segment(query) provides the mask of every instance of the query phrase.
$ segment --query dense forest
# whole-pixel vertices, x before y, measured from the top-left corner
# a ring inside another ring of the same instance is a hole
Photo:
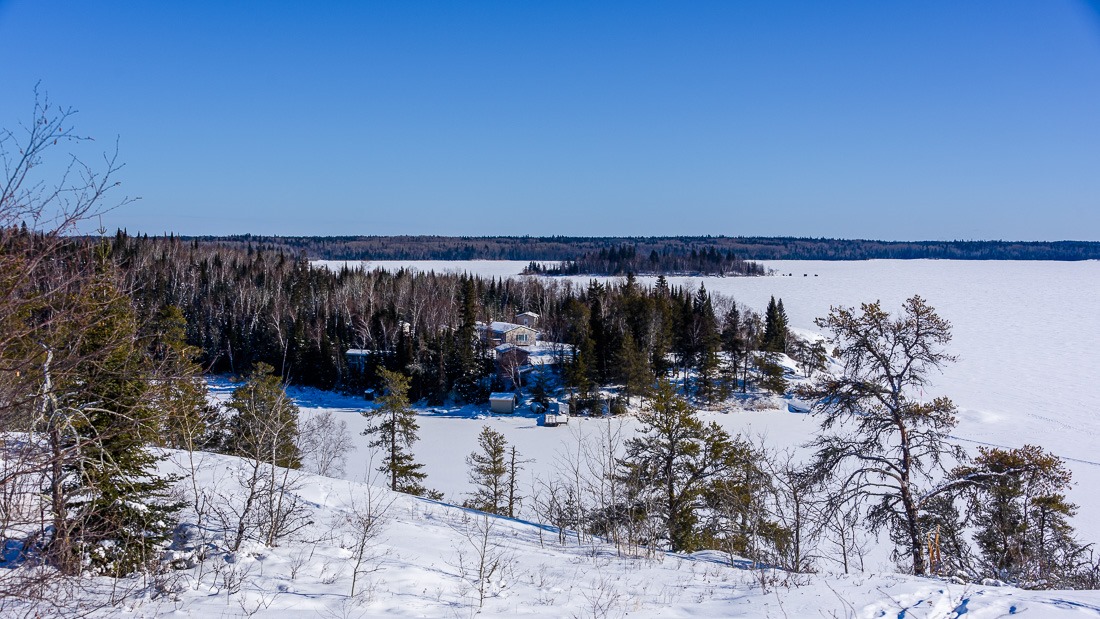
[[[131,237],[120,231],[109,242],[110,254],[126,278],[126,287],[150,316],[166,307],[179,308],[187,322],[187,342],[202,351],[201,362],[211,372],[244,373],[261,361],[295,384],[352,390],[376,386],[379,369],[401,371],[411,376],[411,397],[437,403],[453,396],[466,401],[482,401],[491,389],[492,351],[485,349],[475,335],[478,322],[510,321],[526,310],[539,314],[543,340],[560,344],[562,380],[583,408],[603,385],[625,385],[627,392],[637,393],[653,380],[693,371],[688,390],[708,402],[758,376],[758,370],[747,353],[765,347],[802,356],[802,347],[786,338],[785,313],[779,300],[764,318],[726,298],[715,298],[704,289],[694,290],[671,287],[661,278],[654,287],[641,287],[631,276],[618,283],[578,286],[567,280],[494,279],[406,270],[321,269],[277,250],[239,249],[175,237]],[[350,371],[343,353],[348,347],[372,351],[366,373]],[[718,352],[730,354],[728,367],[720,367]]]
[[[249,247],[283,251],[289,255],[304,255],[313,259],[352,260],[461,260],[480,259],[503,260],[573,261],[586,254],[630,245],[639,256],[648,257],[654,252],[663,256],[688,256],[713,250],[723,255],[731,254],[743,260],[842,260],[897,259],[1014,260],[1050,260],[1067,261],[1100,259],[1100,241],[1002,241],[998,240],[910,241],[782,237],[697,236],[693,237],[521,237],[367,236],[303,237],[283,236],[237,235],[217,237],[183,237],[243,249]]]
[[[680,274],[725,276],[730,275],[764,275],[766,271],[762,265],[737,258],[732,251],[720,252],[712,247],[701,251],[693,250],[689,253],[660,253],[654,249],[648,256],[639,255],[635,245],[623,245],[586,253],[574,259],[548,266],[533,260],[524,270],[523,274],[548,275],[605,275],[618,276],[632,274]]]

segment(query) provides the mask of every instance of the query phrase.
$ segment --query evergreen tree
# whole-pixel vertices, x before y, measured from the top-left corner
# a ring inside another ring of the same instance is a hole
[[[258,363],[241,386],[234,390],[227,407],[236,413],[229,423],[229,434],[226,440],[226,449],[230,453],[280,467],[299,468],[301,463],[297,442],[298,436],[298,407],[286,394],[281,379],[274,373],[274,368],[264,363]]]
[[[61,569],[72,573],[80,567],[67,561],[72,558],[102,574],[120,577],[145,567],[156,558],[157,548],[168,541],[180,505],[167,500],[171,480],[157,476],[154,470],[159,459],[147,447],[156,440],[160,421],[150,395],[158,380],[139,340],[136,316],[128,301],[103,274],[81,292],[81,302],[95,310],[89,313],[91,323],[70,326],[81,331],[70,340],[79,344],[81,362],[72,376],[68,376],[55,403],[69,419],[68,431],[49,435],[68,456],[58,462],[61,474],[54,487],[62,491],[53,496],[65,502],[63,510],[55,510],[54,556],[62,557]]]
[[[382,463],[378,470],[386,474],[389,479],[389,486],[391,490],[417,495],[438,498],[440,494],[427,489],[421,484],[427,475],[421,471],[423,465],[414,461],[411,448],[418,438],[418,425],[415,412],[410,408],[408,399],[409,379],[400,373],[384,369],[379,372],[384,385],[384,393],[378,400],[379,408],[362,414],[371,420],[371,425],[363,433],[374,437],[368,445],[372,448],[381,449],[383,454]]]
[[[483,402],[487,397],[488,393],[483,384],[485,370],[482,360],[480,339],[477,332],[477,323],[478,298],[476,284],[472,278],[465,278],[462,282],[460,322],[455,334],[453,349],[454,356],[453,367],[453,382],[455,391],[461,401],[469,403]]]
[[[722,346],[722,351],[726,353],[726,363],[721,370],[726,380],[728,391],[736,390],[738,382],[738,370],[743,356],[747,354],[745,338],[743,332],[741,314],[736,303],[731,303],[731,307],[723,319],[721,336]]]
[[[913,391],[926,385],[930,374],[955,359],[943,349],[951,338],[951,325],[916,295],[905,302],[901,313],[895,318],[875,303],[862,304],[861,309],[836,307],[816,324],[831,331],[844,372],[842,376],[824,375],[798,391],[801,397],[814,401],[813,410],[821,415],[822,434],[809,444],[816,449],[812,470],[822,478],[832,473],[843,475],[845,490],[869,500],[868,520],[873,529],[888,528],[900,558],[907,555],[915,575],[928,574],[925,531],[921,529],[921,516],[931,500],[948,490],[948,485],[934,483],[936,478],[946,473],[943,462],[963,457],[961,448],[948,442],[948,436],[957,423],[954,404],[944,396],[928,402],[913,400]]]
[[[550,403],[550,395],[548,385],[548,378],[546,372],[543,368],[539,368],[534,373],[534,383],[531,389],[532,406],[538,409],[539,412],[548,410]]]
[[[693,304],[692,316],[694,324],[693,335],[694,341],[697,396],[706,402],[712,402],[717,399],[719,392],[717,382],[720,359],[718,354],[721,346],[721,339],[710,295],[701,284]]]
[[[1073,529],[1068,520],[1076,512],[1076,506],[1066,500],[1065,495],[1070,486],[1071,475],[1059,458],[1036,446],[1026,445],[1020,449],[979,448],[979,456],[970,464],[957,469],[952,476],[966,485],[969,491],[971,516],[977,529],[974,539],[980,551],[984,574],[1024,586],[1059,587],[1068,585],[1082,547],[1074,540]]]
[[[770,299],[765,316],[765,326],[763,338],[763,345],[765,350],[782,353],[786,351],[787,345],[788,322],[782,300],[776,301],[774,296]]]
[[[469,481],[476,488],[464,505],[470,508],[496,514],[505,514],[508,506],[509,488],[507,480],[509,470],[507,461],[508,445],[504,435],[485,425],[478,437],[478,449],[468,455],[466,461],[469,468]]]
[[[789,385],[785,375],[786,370],[779,362],[777,353],[772,351],[766,351],[756,357],[756,363],[759,374],[759,382],[761,387],[776,394],[783,395],[786,391]]]
[[[216,447],[218,441],[213,428],[218,422],[217,410],[207,402],[206,388],[201,369],[195,361],[201,353],[200,349],[188,345],[186,341],[186,321],[180,307],[173,305],[161,306],[145,326],[149,357],[164,380],[156,381],[152,386],[152,405],[158,410],[163,421],[163,429],[156,439],[160,444],[179,449],[192,450]]]
[[[653,290],[653,306],[650,327],[651,336],[650,351],[650,361],[654,376],[658,378],[666,378],[673,367],[668,359],[672,350],[674,321],[670,295],[667,282],[660,276]]]
[[[584,408],[578,404],[586,404],[594,387],[591,377],[595,354],[595,344],[589,334],[590,312],[586,305],[576,298],[571,298],[565,304],[563,311],[567,323],[571,328],[566,334],[567,341],[572,347],[571,356],[565,360],[563,375],[565,385],[571,392],[573,408],[578,411]]]
[[[648,360],[643,352],[638,348],[632,336],[628,331],[622,339],[622,344],[618,356],[618,364],[621,369],[623,377],[625,395],[630,396],[646,395],[650,390],[654,381]]]
[[[626,441],[625,456],[619,462],[626,483],[644,503],[657,506],[653,515],[660,520],[665,537],[672,551],[689,551],[699,548],[698,515],[703,503],[708,486],[735,465],[737,450],[729,435],[716,424],[703,424],[683,399],[677,395],[668,381],[659,381],[650,407],[637,416],[641,426],[638,436]]]

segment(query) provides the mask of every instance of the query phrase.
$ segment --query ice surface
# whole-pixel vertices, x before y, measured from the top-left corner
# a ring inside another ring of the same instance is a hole
[[[955,434],[964,445],[1020,446],[1027,443],[1040,445],[1066,459],[1078,484],[1070,498],[1081,506],[1081,517],[1075,519],[1083,538],[1100,541],[1100,494],[1090,491],[1100,479],[1100,456],[1097,452],[1100,418],[1095,409],[1100,383],[1100,262],[896,260],[866,261],[767,261],[762,263],[778,275],[763,277],[669,277],[670,285],[697,288],[700,284],[762,312],[771,296],[782,297],[792,328],[818,331],[813,319],[825,315],[831,306],[854,306],[878,299],[888,311],[896,311],[905,299],[918,293],[953,324],[954,337],[949,350],[960,358],[935,380],[926,396],[949,395],[960,408],[960,422]],[[805,415],[779,415],[761,412],[714,416],[733,431],[750,426],[757,432],[767,432],[775,442],[798,443],[812,435],[816,423]],[[518,276],[528,261],[381,261],[366,263],[371,268],[457,271],[495,277]],[[521,448],[543,457],[554,453],[571,430],[536,428],[533,418],[490,421],[511,429],[505,434]],[[480,423],[453,424],[454,416],[423,417],[425,453],[437,438],[472,445]],[[461,465],[441,454],[428,456],[428,472],[441,488],[463,488]],[[639,277],[641,283],[652,284],[656,277]],[[569,278],[582,283],[594,278],[580,276]]]

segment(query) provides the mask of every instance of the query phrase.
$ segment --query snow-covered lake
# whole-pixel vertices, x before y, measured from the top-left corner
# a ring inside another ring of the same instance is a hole
[[[812,322],[837,305],[854,306],[879,299],[890,312],[915,293],[923,297],[955,326],[950,350],[960,358],[940,376],[926,396],[947,395],[960,407],[960,422],[955,435],[967,444],[980,443],[1012,447],[1036,443],[1069,460],[1078,485],[1071,497],[1082,506],[1077,524],[1086,538],[1100,542],[1100,495],[1087,490],[1100,478],[1100,456],[1097,452],[1100,418],[1095,409],[1100,382],[1100,262],[879,260],[848,262],[810,261],[770,261],[763,264],[783,275],[753,278],[671,277],[669,283],[696,288],[701,282],[711,291],[734,297],[738,301],[762,312],[771,295],[782,298],[793,328],[817,329]],[[468,454],[481,424],[453,418],[423,418],[423,441],[418,451],[425,454],[429,474],[441,489],[464,484],[464,462],[432,446],[461,443]],[[756,432],[766,432],[774,442],[798,443],[811,435],[817,424],[806,416],[771,412],[714,416],[734,431],[749,426]],[[545,457],[570,440],[569,430],[536,428],[533,419],[494,419],[489,420],[521,448],[547,465]],[[518,276],[526,261],[380,261],[360,264],[375,267],[467,272],[492,277]],[[644,277],[638,280],[650,285],[656,278]],[[592,278],[572,278],[583,283]]]

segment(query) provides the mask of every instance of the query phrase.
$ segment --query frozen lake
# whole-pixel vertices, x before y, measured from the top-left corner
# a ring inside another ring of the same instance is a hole
[[[700,284],[762,312],[772,294],[783,300],[793,327],[815,329],[813,320],[828,313],[830,307],[880,300],[887,310],[896,310],[904,299],[918,293],[954,325],[954,339],[950,347],[960,360],[946,369],[930,395],[949,395],[962,410],[959,437],[1017,447],[1025,442],[1058,443],[1062,456],[1096,461],[1094,437],[1100,436],[1100,414],[1095,413],[1100,365],[1100,262],[878,260],[849,262],[817,261],[765,261],[767,268],[790,275],[751,278],[671,277],[670,283],[695,288]],[[390,269],[405,267],[425,270],[462,271],[496,277],[518,276],[526,261],[380,261],[365,264]],[[655,278],[641,277],[639,281],[651,285]],[[592,278],[575,277],[582,282]]]
[[[669,283],[695,288],[702,282],[710,291],[729,296],[761,312],[772,295],[783,299],[792,327],[816,329],[812,321],[837,305],[854,306],[879,299],[887,311],[896,311],[904,299],[918,293],[952,323],[954,338],[948,349],[960,358],[937,378],[926,396],[949,395],[960,408],[960,421],[955,436],[965,442],[1014,447],[1036,443],[1069,460],[1079,486],[1070,498],[1081,504],[1083,515],[1077,522],[1085,536],[1096,541],[1100,526],[1090,526],[1090,515],[1100,515],[1100,496],[1088,491],[1092,480],[1100,480],[1100,454],[1096,454],[1100,427],[1100,415],[1095,411],[1100,369],[1100,262],[878,260],[850,262],[814,261],[770,261],[763,264],[783,275],[753,278],[671,277]],[[714,416],[732,430],[745,429],[767,432],[776,443],[798,444],[816,429],[815,420],[801,415],[771,413]],[[365,263],[372,267],[468,272],[493,277],[518,276],[526,261],[380,261]],[[543,461],[561,445],[561,440],[545,441],[551,429],[535,428],[532,420],[492,418],[490,422],[504,430],[519,447]],[[461,436],[468,454],[481,423],[455,424],[455,418],[423,418],[424,438],[420,452],[431,451],[433,435],[450,442]],[[439,487],[452,488],[465,484],[463,460],[439,453],[427,456],[429,472]],[[568,442],[569,430],[554,434]],[[641,277],[638,281],[652,285],[654,277]],[[586,283],[589,277],[571,278]]]

